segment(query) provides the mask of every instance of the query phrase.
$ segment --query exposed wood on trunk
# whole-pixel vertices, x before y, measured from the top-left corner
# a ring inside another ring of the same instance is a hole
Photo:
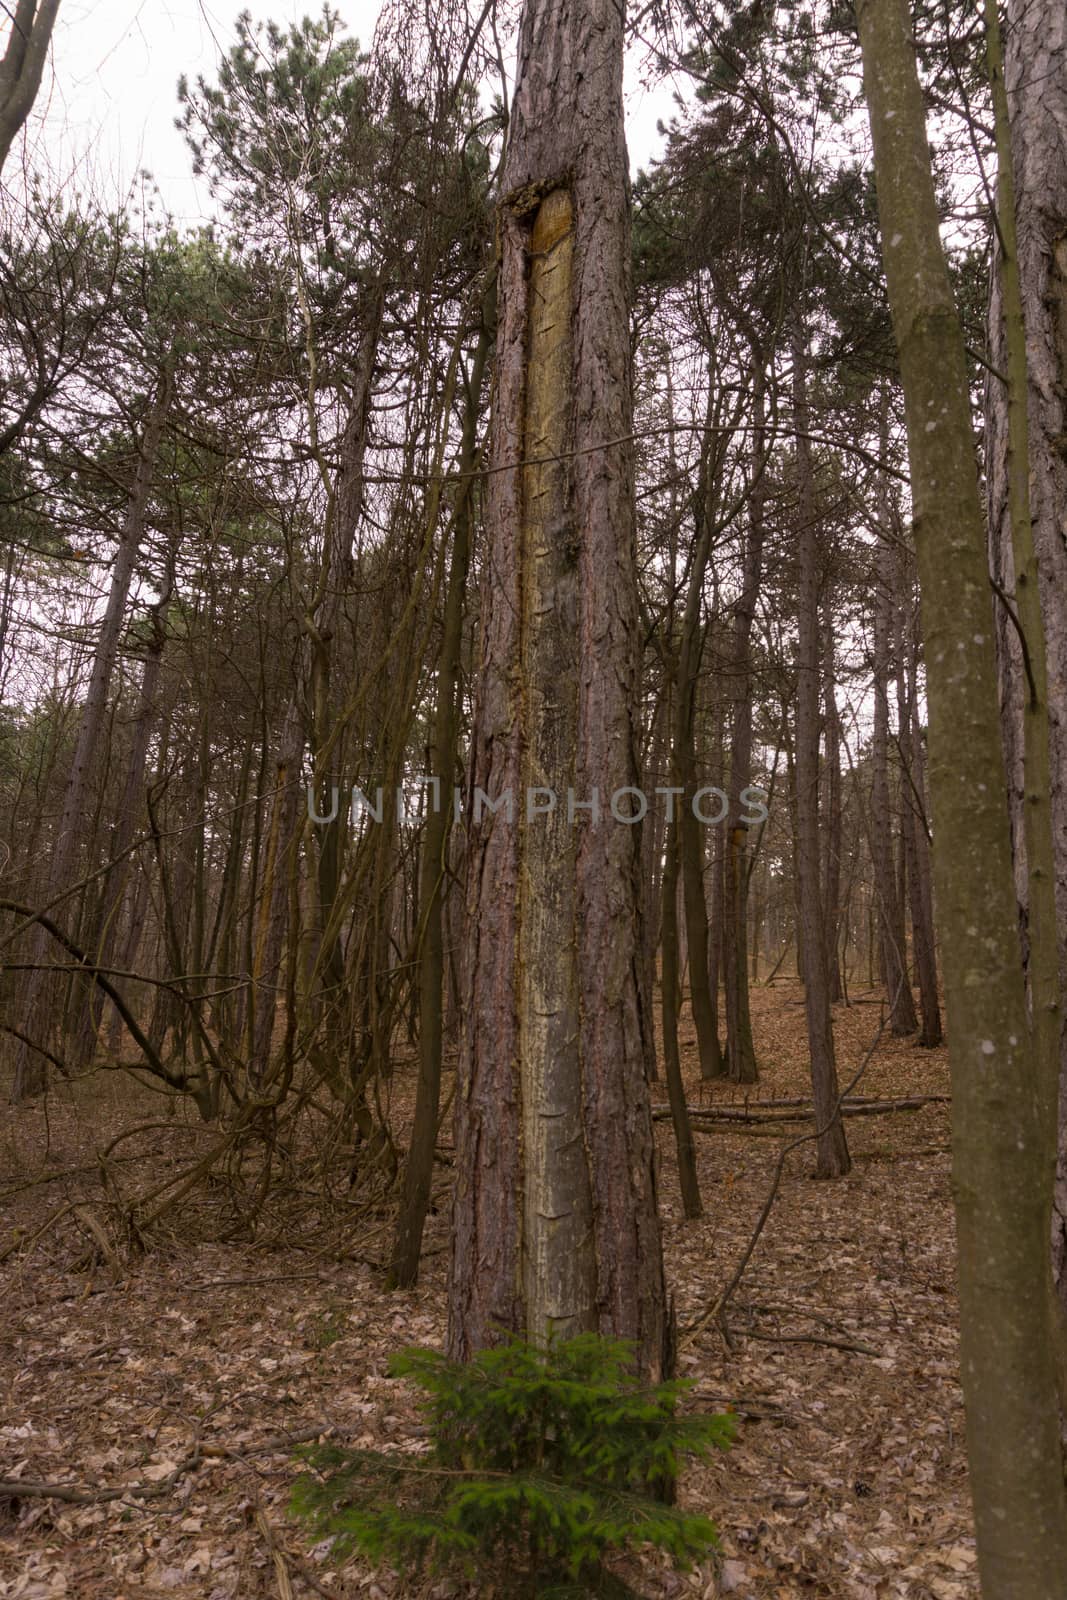
[[[610,0],[526,0],[499,220],[498,339],[488,503],[490,586],[484,598],[482,663],[473,747],[473,783],[498,803],[510,789],[518,811],[513,825],[502,812],[471,819],[469,862],[471,931],[468,1029],[457,1083],[455,1237],[449,1308],[449,1348],[462,1357],[497,1337],[500,1326],[534,1334],[590,1326],[635,1340],[640,1367],[657,1376],[671,1361],[658,1221],[644,1031],[652,1022],[640,1009],[639,830],[607,815],[595,826],[589,812],[566,818],[568,785],[582,804],[636,786],[637,607],[631,444],[632,433],[629,331],[629,214],[622,118],[622,14]],[[526,816],[526,780],[556,790],[563,813]],[[574,1127],[568,1144],[553,1123]]]

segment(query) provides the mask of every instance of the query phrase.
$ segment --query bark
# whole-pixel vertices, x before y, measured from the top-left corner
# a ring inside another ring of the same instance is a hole
[[[629,210],[621,101],[623,17],[611,0],[526,0],[520,26],[517,77],[499,215],[498,330],[481,671],[473,743],[473,783],[498,801],[509,789],[517,800],[514,824],[501,812],[471,818],[469,861],[471,939],[468,1025],[456,1093],[457,1176],[448,1345],[461,1358],[512,1328],[537,1339],[590,1327],[634,1340],[641,1369],[655,1376],[671,1365],[643,1034],[651,1020],[640,1011],[639,832],[610,816],[565,818],[567,788],[584,803],[636,785],[637,622],[629,330]],[[526,817],[526,786],[553,788],[561,798],[555,812]]]
[[[977,482],[963,339],[944,257],[908,0],[862,0],[858,12],[885,266],[904,391],[928,687],[935,882],[942,946],[952,1082],[953,1161],[961,1314],[961,1371],[982,1592],[1001,1600],[1044,1600],[1060,1592],[1067,1565],[1067,1522],[1048,1283],[1052,1168],[1019,946],[1004,765],[1000,737],[984,521]]]
[[[795,735],[796,873],[799,945],[803,952],[806,1019],[818,1135],[816,1176],[827,1178],[845,1176],[851,1165],[840,1109],[829,994],[824,910],[821,897],[818,799],[820,671],[819,628],[819,559],[817,517],[808,436],[810,432],[806,386],[807,356],[805,331],[799,325],[792,336],[793,392],[798,478],[798,619],[796,731]]]
[[[1027,590],[1039,604],[1046,655],[1047,716],[1060,1001],[1058,1156],[1052,1228],[1053,1269],[1061,1301],[1067,1311],[1067,1033],[1063,1032],[1067,974],[1067,464],[1063,443],[1067,428],[1067,12],[1053,0],[1013,1],[1007,5],[1003,73],[1010,122],[1017,266],[1025,338],[1029,515],[1037,574],[1017,572],[1012,533],[1010,420],[1006,392],[991,384],[986,398],[990,552],[993,575],[1004,594],[1022,600]],[[1003,737],[1008,777],[1020,922],[1027,958],[1031,942],[1031,863],[1026,845],[1024,748],[1029,688],[1018,638],[1004,603],[995,610]],[[990,342],[994,365],[1005,372],[1008,359],[1003,262],[991,281]],[[1029,643],[1031,634],[1018,603],[1019,619]]]

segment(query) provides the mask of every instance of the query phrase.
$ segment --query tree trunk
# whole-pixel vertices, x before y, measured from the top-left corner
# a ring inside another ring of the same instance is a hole
[[[720,981],[724,965],[725,850],[723,828],[717,827],[712,830],[710,863],[705,883],[708,934],[707,947],[708,969],[708,990],[716,1041],[718,1041],[718,1008]],[[711,689],[711,752],[714,771],[722,771],[724,753],[723,708],[712,684]],[[723,1076],[726,1068],[720,1053],[718,1058],[713,1057],[707,1068],[701,1062],[701,1076],[706,1081]]]
[[[671,784],[678,790],[676,832],[684,916],[682,927],[689,974],[691,1005],[697,1037],[701,1074],[704,1079],[722,1076],[723,1066],[716,1011],[709,984],[708,923],[704,883],[705,860],[703,828],[691,804],[698,787],[695,736],[698,679],[704,639],[702,616],[705,580],[711,555],[714,526],[710,504],[711,435],[702,450],[700,480],[696,496],[696,529],[676,656],[671,666],[675,689]],[[709,383],[706,416],[712,416],[715,378],[714,366],[709,363]],[[685,962],[679,961],[679,982]]]
[[[1023,313],[1028,384],[1029,510],[1046,655],[1047,709],[1059,970],[1061,1030],[1067,1010],[1067,521],[1067,457],[1062,446],[1067,429],[1067,13],[1055,0],[1008,1],[1004,48],[1004,80],[1010,117],[1017,263]],[[1018,639],[1004,604],[995,611],[1003,737],[1008,774],[1018,901],[1025,949],[1030,950],[1030,871],[1025,840],[1024,766],[1025,708],[1029,694]],[[1003,386],[991,384],[987,398],[989,520],[992,572],[1005,595],[1023,596],[1013,557],[1010,500],[1009,416]],[[1053,1269],[1062,1305],[1067,1311],[1067,1031],[1061,1031],[1059,1049],[1059,1139],[1052,1228]],[[989,337],[995,365],[1004,372],[1007,358],[1002,314],[1003,292],[1000,271],[993,276]]]
[[[830,600],[826,605],[823,653],[824,670],[823,697],[825,740],[825,782],[826,800],[822,873],[829,993],[831,1003],[840,1002],[842,995],[840,944],[840,904],[842,820],[840,754],[841,734],[837,705],[834,663],[834,635]]]
[[[751,635],[762,573],[766,497],[765,370],[762,353],[753,349],[753,442],[751,455],[749,516],[741,591],[738,597],[733,630],[731,670],[734,701],[727,820],[722,838],[723,864],[723,962],[729,1075],[735,1082],[752,1083],[759,1080],[751,1026],[747,953],[749,861],[748,832],[741,795],[750,782],[752,753],[752,704]]]
[[[97,637],[90,679],[82,712],[43,899],[47,905],[70,885],[78,855],[92,776],[133,575],[140,548],[147,506],[172,388],[172,373],[168,364],[149,411],[114,562],[107,604]],[[38,925],[33,932],[31,960],[39,965],[27,975],[22,1008],[22,1033],[44,1044],[52,1031],[47,976],[44,966],[50,940],[45,930]],[[15,1059],[12,1099],[15,1104],[45,1087],[44,1060],[20,1040]],[[68,910],[60,911],[60,921],[69,921]]]
[[[12,24],[7,46],[0,64],[0,170],[5,163],[15,138],[29,115],[39,90],[60,0],[18,0],[13,18],[8,14]]]
[[[153,637],[145,652],[133,734],[121,804],[110,847],[112,863],[102,884],[94,936],[86,942],[101,967],[108,968],[119,941],[120,919],[131,870],[130,850],[143,809],[144,775],[149,742],[157,717],[156,699],[165,638],[159,606],[152,611]],[[85,993],[68,1060],[74,1071],[87,1065],[91,1059],[99,1027],[94,996],[90,988]]]
[[[915,1031],[918,1025],[908,975],[904,918],[894,863],[888,756],[889,742],[889,686],[893,599],[896,593],[895,566],[891,544],[889,495],[883,474],[879,475],[877,490],[879,543],[876,550],[873,607],[874,656],[873,661],[874,704],[871,754],[872,784],[870,811],[870,839],[880,946],[880,964],[890,1009],[890,1023],[893,1034],[903,1037]],[[880,426],[880,447],[884,455],[888,448],[888,399],[883,393]]]
[[[799,944],[803,952],[805,1002],[816,1124],[818,1130],[816,1175],[825,1178],[844,1176],[851,1166],[840,1108],[829,995],[824,914],[821,897],[818,799],[820,672],[819,625],[819,547],[809,436],[806,333],[798,325],[792,339],[794,416],[798,475],[798,626],[795,758],[796,838],[796,873]]]
[[[664,1071],[675,1139],[684,1214],[689,1219],[699,1218],[703,1213],[698,1181],[695,1149],[681,1068],[678,1037],[680,970],[678,896],[679,864],[679,822],[677,813],[667,825],[664,868],[662,880],[661,945],[661,999]]]
[[[478,413],[492,331],[486,317],[468,377],[463,437],[459,457],[460,485],[454,519],[454,531],[437,678],[437,692],[429,774],[438,779],[437,804],[431,798],[423,834],[419,895],[421,926],[418,995],[419,1023],[419,1063],[411,1142],[405,1167],[389,1275],[394,1287],[410,1287],[417,1280],[423,1228],[430,1199],[439,1110],[443,1033],[444,945],[444,883],[449,837],[453,820],[452,793],[459,719],[459,684],[465,598],[470,554],[474,467],[476,462]]]
[[[982,1591],[998,1600],[1045,1600],[1061,1591],[1067,1564],[1067,1522],[1048,1283],[1052,1166],[1019,947],[1004,764],[1000,737],[984,521],[977,482],[963,337],[944,258],[908,0],[861,0],[858,11],[886,275],[904,389],[930,713],[930,766],[937,907],[941,929],[952,1082],[953,1162],[961,1312],[961,1371]]]
[[[383,307],[382,287],[375,285],[366,308],[341,445],[339,473],[330,491],[322,556],[314,592],[306,611],[296,675],[298,685],[286,709],[280,736],[255,939],[248,1070],[250,1082],[259,1087],[268,1077],[283,957],[289,926],[289,909],[296,853],[304,829],[299,807],[305,796],[301,782],[308,709],[316,738],[315,780],[321,816],[329,816],[337,732],[333,719],[332,662],[334,637],[342,617],[352,569],[354,539],[362,516],[364,493],[364,460]],[[345,820],[339,816],[325,826],[320,857],[320,931],[329,921],[338,878],[330,870],[339,864],[340,836]],[[324,1008],[335,1028],[340,1023],[340,979],[335,940],[319,952],[318,963]]]
[[[639,835],[608,808],[620,789],[636,787],[637,623],[629,327],[629,208],[622,117],[623,11],[609,0],[526,0],[521,19],[516,84],[499,215],[498,328],[481,673],[473,743],[473,783],[499,804],[510,789],[516,814],[472,815],[469,863],[471,938],[468,1026],[456,1096],[457,1171],[448,1345],[462,1358],[511,1328],[538,1340],[594,1328],[635,1341],[639,1368],[657,1377],[671,1362],[656,1193],[653,1141],[640,996]],[[605,815],[566,814],[568,788],[586,806],[598,790]],[[554,811],[528,808],[527,790],[550,789],[559,797]]]
[[[920,998],[921,1028],[918,1045],[935,1049],[943,1039],[939,1000],[928,837],[927,832],[922,743],[917,711],[917,669],[915,641],[903,610],[910,586],[907,580],[911,554],[902,546],[897,564],[896,627],[895,655],[897,666],[898,741],[903,778],[902,817],[915,968]]]

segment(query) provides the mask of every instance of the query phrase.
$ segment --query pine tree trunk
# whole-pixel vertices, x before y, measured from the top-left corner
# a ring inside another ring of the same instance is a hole
[[[629,327],[629,208],[622,117],[623,13],[611,0],[526,0],[520,27],[517,76],[499,214],[498,326],[481,671],[473,743],[473,783],[499,804],[510,789],[516,811],[471,818],[469,869],[471,929],[468,1023],[456,1095],[457,1174],[448,1345],[462,1358],[510,1328],[537,1340],[593,1328],[635,1340],[640,1368],[655,1376],[671,1364],[643,1031],[652,1024],[640,1004],[639,832],[610,814],[611,797],[636,785],[637,618]],[[567,792],[588,805],[595,787],[604,807],[599,826],[587,811],[567,818]],[[529,814],[527,789],[554,790],[556,810]]]

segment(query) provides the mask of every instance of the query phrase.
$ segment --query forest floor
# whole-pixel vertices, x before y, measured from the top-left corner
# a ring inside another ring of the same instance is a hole
[[[428,1224],[424,1273],[415,1291],[386,1293],[376,1262],[388,1247],[388,1225],[353,1206],[349,1240],[296,1250],[281,1237],[223,1244],[191,1237],[176,1206],[137,1253],[109,1239],[97,1155],[124,1128],[158,1119],[135,1138],[123,1179],[155,1180],[211,1143],[209,1130],[160,1120],[161,1100],[108,1073],[92,1099],[61,1089],[11,1116],[0,1142],[0,1254],[24,1231],[0,1267],[0,1480],[69,1485],[70,1499],[0,1496],[0,1596],[5,1600],[298,1600],[313,1594],[388,1600],[411,1592],[389,1574],[338,1564],[288,1516],[295,1442],[328,1427],[344,1442],[419,1448],[418,1422],[410,1389],[385,1375],[389,1356],[404,1344],[439,1345],[446,1320],[447,1194]],[[848,1118],[853,1173],[841,1182],[814,1182],[810,1142],[788,1157],[772,1214],[726,1313],[728,1340],[714,1324],[686,1336],[732,1276],[768,1194],[781,1147],[800,1130],[785,1123],[698,1133],[704,1220],[682,1219],[669,1123],[658,1122],[667,1269],[681,1330],[680,1371],[695,1381],[691,1405],[738,1411],[736,1446],[686,1473],[679,1498],[719,1524],[721,1552],[697,1572],[676,1574],[648,1560],[627,1574],[650,1598],[733,1595],[734,1600],[968,1599],[978,1593],[967,1490],[958,1373],[947,1105],[934,1102],[914,1111]],[[799,987],[784,981],[752,994],[761,1079],[752,1102],[811,1094]],[[947,1057],[883,1035],[855,1093],[888,1097],[948,1094]],[[878,1029],[880,1007],[864,994],[834,1013],[841,1083],[855,1073]],[[735,1086],[700,1090],[691,1030],[685,1033],[690,1102],[739,1101]],[[398,1076],[392,1114],[401,1127],[407,1088]]]

